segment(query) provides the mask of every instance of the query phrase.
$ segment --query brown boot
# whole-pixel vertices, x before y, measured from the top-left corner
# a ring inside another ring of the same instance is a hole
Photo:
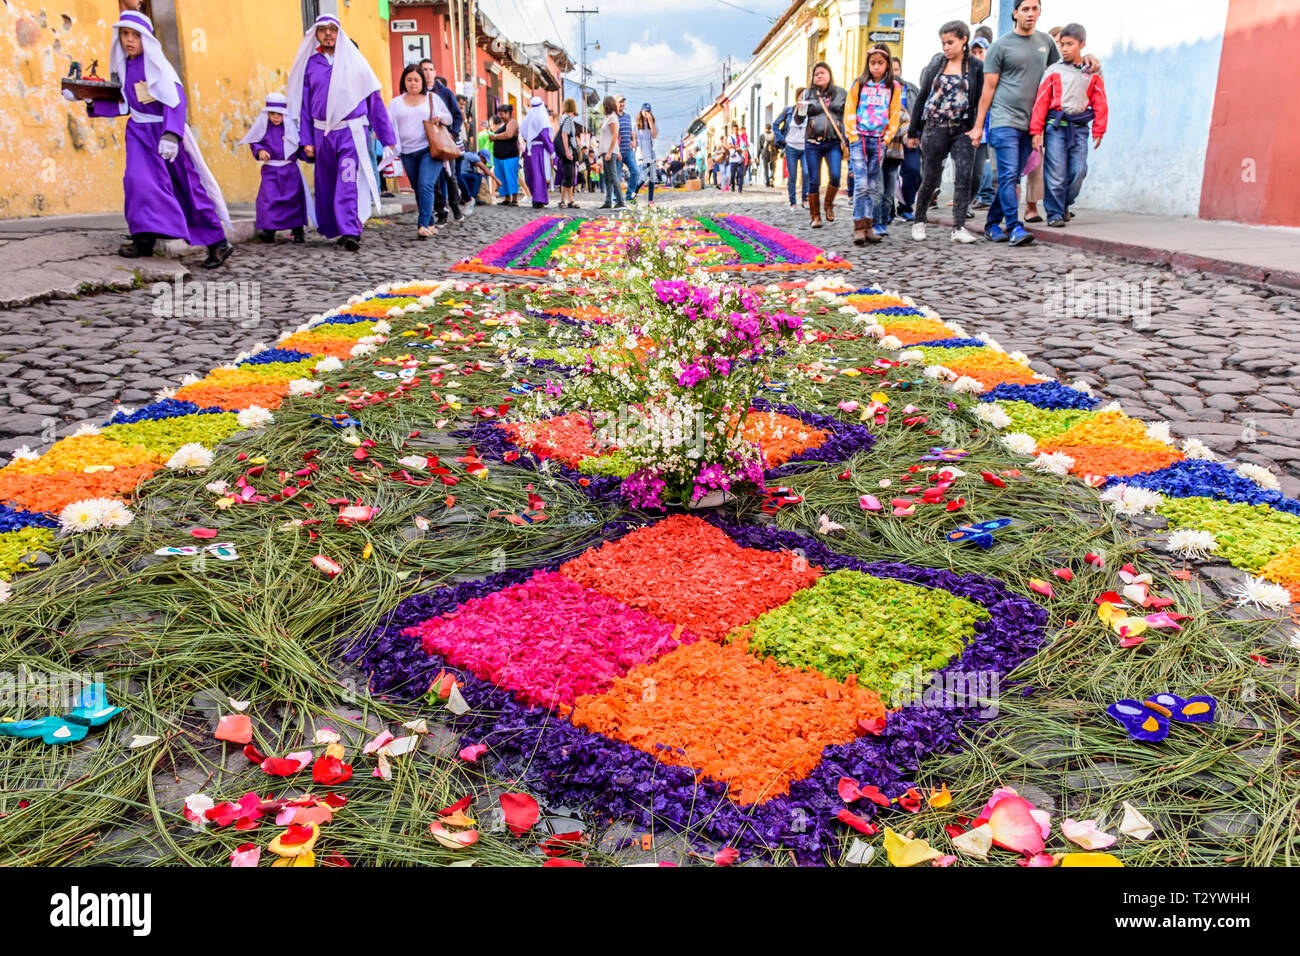
[[[819,192],[811,192],[808,197],[808,206],[810,214],[810,228],[821,228],[821,198]]]
[[[853,242],[857,245],[865,245],[867,241],[867,234],[870,228],[870,220],[862,219],[854,219],[854,235]]]
[[[864,224],[864,239],[866,243],[876,244],[881,242],[881,237],[874,232],[873,227],[873,218],[869,217],[862,221]]]
[[[833,222],[835,219],[833,207],[833,201],[838,191],[838,187],[834,186],[828,186],[825,194],[824,203],[824,215],[827,222]]]

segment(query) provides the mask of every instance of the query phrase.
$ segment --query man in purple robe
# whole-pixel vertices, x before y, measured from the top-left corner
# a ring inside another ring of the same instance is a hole
[[[234,250],[225,236],[231,225],[224,199],[202,156],[192,132],[185,122],[188,101],[174,68],[165,58],[149,17],[137,11],[124,11],[113,25],[111,68],[122,84],[123,101],[90,100],[87,104],[90,117],[129,116],[126,126],[126,166],[124,176],[124,213],[132,240],[118,250],[126,258],[152,256],[158,238],[180,238],[209,250],[203,266],[210,269],[222,265]]]
[[[547,187],[548,182],[547,169],[552,162],[555,152],[550,126],[550,116],[541,98],[534,96],[530,103],[530,109],[520,126],[520,135],[525,144],[526,156],[524,163],[524,173],[534,209],[546,207],[549,199]]]
[[[379,187],[368,152],[366,131],[369,126],[384,148],[383,166],[392,159],[397,140],[381,96],[379,80],[357,46],[349,39],[334,16],[322,15],[305,35],[288,77],[287,96],[293,121],[298,127],[305,158],[315,161],[315,208],[318,231],[328,238],[339,238],[340,245],[351,252],[359,249],[363,224],[380,204]]]
[[[291,229],[294,243],[305,242],[305,227],[309,221],[314,221],[314,212],[304,174],[298,164],[301,153],[298,131],[288,116],[287,98],[281,93],[272,93],[267,96],[264,108],[248,133],[240,142],[249,145],[254,156],[261,164],[261,182],[257,197],[255,227],[260,242],[274,242],[276,230]]]

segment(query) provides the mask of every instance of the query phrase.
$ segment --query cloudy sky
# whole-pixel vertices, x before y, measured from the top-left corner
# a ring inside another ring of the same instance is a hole
[[[587,18],[588,65],[595,81],[611,79],[610,92],[624,94],[633,112],[644,102],[651,102],[663,136],[674,140],[698,110],[701,99],[708,99],[710,81],[714,97],[719,91],[725,57],[731,56],[738,65],[746,63],[758,42],[790,3],[786,0],[542,0],[478,0],[482,9],[510,38],[525,42],[558,38],[576,63],[580,60],[578,16],[565,13],[566,8],[599,9],[599,13]],[[605,86],[595,86],[603,94]]]

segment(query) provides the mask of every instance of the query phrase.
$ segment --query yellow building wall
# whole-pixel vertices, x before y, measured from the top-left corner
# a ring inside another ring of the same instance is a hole
[[[83,104],[63,101],[59,84],[74,59],[87,69],[94,58],[100,61],[99,75],[109,74],[110,26],[118,17],[118,0],[60,0],[59,4],[31,0],[8,0],[0,9],[0,136],[0,219],[121,210],[125,119],[88,119]],[[261,174],[246,147],[237,147],[270,91],[283,90],[292,58],[303,35],[300,0],[175,0],[181,58],[180,69],[189,102],[189,122],[228,203],[251,202],[255,197]],[[389,76],[388,23],[379,16],[377,2],[340,5],[340,20],[382,80]]]

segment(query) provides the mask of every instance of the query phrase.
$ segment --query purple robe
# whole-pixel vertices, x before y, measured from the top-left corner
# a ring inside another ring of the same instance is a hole
[[[205,188],[193,161],[184,148],[185,122],[187,103],[183,87],[177,83],[179,101],[176,107],[166,107],[160,102],[142,103],[136,93],[136,84],[146,82],[144,57],[126,58],[125,75],[122,80],[125,103],[89,101],[90,115],[96,117],[114,117],[134,113],[162,117],[164,121],[152,123],[128,119],[126,126],[126,164],[124,176],[124,212],[130,233],[184,239],[193,245],[207,246],[225,240],[225,232],[215,204]],[[180,141],[177,158],[169,164],[157,152],[163,133],[173,133]]]
[[[257,195],[255,228],[259,231],[305,228],[308,223],[307,193],[297,161],[302,149],[289,158],[284,155],[284,125],[275,125],[268,122],[266,132],[259,142],[250,145],[254,158],[264,149],[274,161],[287,159],[294,160],[286,165],[277,166],[265,161],[261,166],[261,184]]]
[[[528,145],[528,151],[524,161],[524,172],[532,203],[545,203],[549,202],[546,171],[548,165],[552,162],[555,151],[550,129],[545,127]]]
[[[314,191],[319,233],[328,238],[361,235],[363,225],[359,212],[358,189],[368,190],[372,167],[368,155],[358,154],[351,129],[347,126],[328,132],[316,128],[315,121],[325,121],[333,65],[319,50],[309,58],[305,69],[300,128],[300,145],[315,147],[315,168]],[[350,121],[364,116],[381,144],[392,147],[397,141],[384,103],[375,90],[346,117]]]

